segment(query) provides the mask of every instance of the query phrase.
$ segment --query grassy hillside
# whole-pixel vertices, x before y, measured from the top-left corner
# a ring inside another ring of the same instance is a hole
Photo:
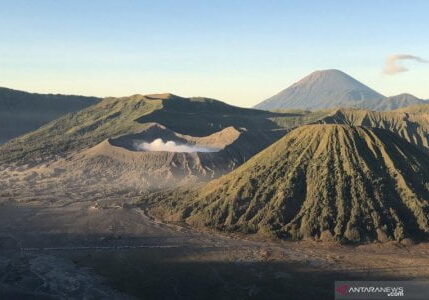
[[[59,117],[68,113],[78,111],[96,103],[100,100],[92,97],[57,95],[48,95],[23,92],[4,88],[0,88],[0,144],[25,133],[30,132],[51,121]]]
[[[184,220],[192,225],[213,227],[223,230],[265,234],[291,239],[311,238],[357,242],[397,240],[426,237],[429,232],[429,156],[419,148],[387,130],[343,125],[306,125],[293,130],[280,140],[255,156],[236,170],[208,184],[195,192],[177,193],[161,202],[154,212],[176,220]]]
[[[49,160],[58,156],[64,156],[72,152],[93,146],[106,139],[125,134],[137,133],[145,129],[150,122],[157,122],[178,133],[194,136],[203,136],[211,134],[230,126],[237,128],[244,128],[248,131],[260,136],[269,137],[272,142],[281,137],[287,129],[300,124],[317,120],[327,114],[314,113],[276,113],[235,107],[216,100],[204,98],[184,98],[169,94],[159,95],[135,95],[130,97],[116,98],[106,98],[99,103],[84,110],[66,115],[52,122],[33,132],[12,141],[0,147],[0,164],[13,162],[24,163],[35,163]],[[259,150],[268,145],[261,143]],[[254,143],[258,145],[257,138]],[[265,138],[260,141],[268,140]]]

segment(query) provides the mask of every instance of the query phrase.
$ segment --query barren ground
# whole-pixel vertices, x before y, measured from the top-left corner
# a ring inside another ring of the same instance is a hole
[[[153,219],[145,214],[144,210],[124,204],[136,202],[139,193],[131,191],[114,193],[114,187],[104,188],[102,181],[96,185],[65,185],[31,180],[28,175],[16,170],[12,172],[3,170],[0,176],[1,191],[0,198],[0,298],[39,299],[56,299],[60,298],[77,299],[126,299],[130,298],[153,299],[332,299],[334,281],[352,279],[406,279],[429,280],[429,244],[401,245],[394,243],[349,246],[311,241],[295,242],[263,240],[255,236],[229,235],[206,231],[197,231],[181,224],[166,224]]]

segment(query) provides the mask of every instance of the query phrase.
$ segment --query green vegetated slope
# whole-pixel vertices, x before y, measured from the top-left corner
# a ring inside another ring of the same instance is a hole
[[[208,226],[223,230],[267,234],[289,239],[313,238],[356,242],[397,240],[425,237],[429,231],[429,156],[421,149],[387,130],[343,125],[307,125],[297,128],[232,172],[211,182],[199,190],[182,193],[175,193],[165,200],[161,200],[153,211],[173,220],[183,220],[197,226]]]
[[[0,147],[0,163],[10,162],[14,161],[27,162],[46,160],[91,146],[95,145],[106,139],[120,134],[137,132],[146,126],[134,121],[143,115],[162,107],[161,100],[147,101],[144,97],[138,96],[123,98],[108,98],[103,100],[98,104],[78,112],[66,115],[44,126],[37,130],[12,141]]]
[[[214,133],[230,126],[239,129],[243,128],[255,136],[255,153],[264,148],[282,136],[288,128],[293,127],[297,123],[315,121],[322,116],[318,113],[276,113],[235,107],[216,100],[205,98],[184,98],[170,94],[160,94],[158,95],[136,95],[129,97],[104,99],[99,103],[84,110],[66,115],[52,122],[33,132],[12,141],[0,147],[0,164],[13,162],[24,163],[35,163],[48,160],[96,145],[106,139],[126,134],[138,133],[146,128],[150,122],[157,122],[178,133],[194,136],[204,136]]]
[[[66,95],[38,94],[25,92],[4,88],[0,88],[0,144],[20,135],[30,132],[51,121],[59,117],[68,113],[78,111],[96,103],[101,99],[90,97]]]
[[[426,105],[418,105],[394,111],[386,112],[378,112],[366,110],[350,109],[339,109],[335,111],[330,115],[321,119],[316,123],[329,124],[345,124],[355,126],[363,126],[386,129],[400,136],[410,142],[429,149],[429,114],[425,112]]]

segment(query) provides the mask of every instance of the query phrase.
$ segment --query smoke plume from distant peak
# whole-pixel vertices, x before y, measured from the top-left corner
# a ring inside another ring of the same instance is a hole
[[[195,152],[217,152],[220,150],[216,148],[203,147],[194,145],[190,145],[178,144],[173,141],[169,141],[165,142],[160,138],[159,138],[154,140],[154,141],[150,143],[145,142],[137,143],[136,141],[135,146],[136,150],[141,151],[153,151],[182,152],[188,152],[186,153]]]
[[[400,64],[401,61],[406,60],[411,60],[422,63],[428,63],[429,61],[426,60],[417,56],[406,54],[396,54],[388,57],[387,57],[384,68],[383,73],[389,75],[395,75],[395,74],[408,71],[408,69]]]

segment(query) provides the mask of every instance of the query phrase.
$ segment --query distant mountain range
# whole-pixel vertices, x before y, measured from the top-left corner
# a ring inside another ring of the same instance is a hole
[[[386,97],[339,70],[326,70],[314,72],[276,95],[258,104],[255,108],[263,110],[317,110],[344,107],[348,107],[366,109],[378,111],[388,111],[410,106],[424,104],[428,102],[409,94],[402,94],[390,97]],[[37,94],[0,87],[0,145],[14,138],[35,130],[51,121],[71,112],[76,112],[100,102],[101,98],[70,95]],[[186,106],[177,108],[184,111],[188,108],[188,104],[184,104],[180,101],[174,101]],[[206,128],[196,126],[191,131],[197,131]],[[174,127],[186,126],[186,121],[181,125],[175,122]],[[199,135],[214,133],[206,130]],[[218,105],[212,105],[209,109],[216,109]],[[155,113],[154,122],[158,120]],[[169,123],[168,116],[164,116]]]
[[[404,93],[399,95],[379,99],[375,101],[371,100],[365,100],[357,104],[355,107],[359,108],[372,110],[379,111],[388,111],[415,105],[425,104],[429,103],[410,94]]]
[[[297,109],[314,110],[341,107],[351,107],[382,111],[391,110],[412,105],[421,104],[425,103],[424,100],[415,97],[409,94],[403,94],[391,97],[386,97],[341,71],[332,69],[314,72],[279,93],[256,105],[255,108],[266,110],[289,109]]]
[[[20,135],[30,132],[51,121],[65,114],[78,111],[89,106],[99,102],[100,99],[93,97],[89,97],[69,95],[39,94],[26,92],[5,88],[0,88],[0,144]]]

